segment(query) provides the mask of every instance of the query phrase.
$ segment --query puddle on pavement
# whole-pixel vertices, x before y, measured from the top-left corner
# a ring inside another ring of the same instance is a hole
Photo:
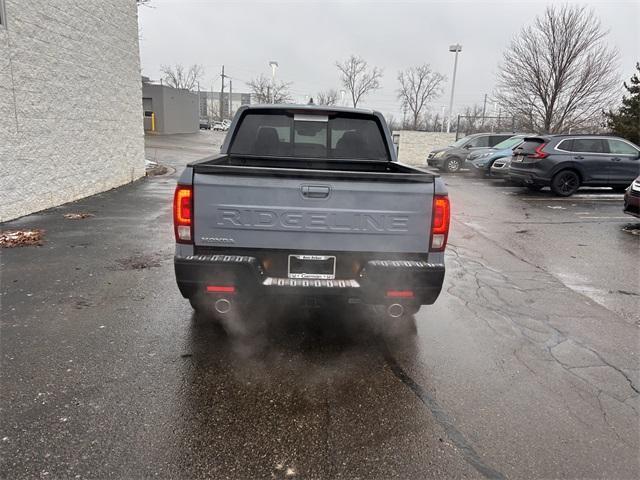
[[[68,213],[63,215],[64,218],[74,220],[90,218],[95,216],[96,215],[86,212],[79,212],[77,213]]]

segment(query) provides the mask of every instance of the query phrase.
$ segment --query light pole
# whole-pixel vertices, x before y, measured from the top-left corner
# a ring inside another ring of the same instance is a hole
[[[447,133],[450,133],[451,121],[452,112],[454,95],[456,75],[457,69],[458,55],[462,50],[462,45],[458,44],[454,44],[449,47],[449,51],[455,53],[454,66],[452,81],[450,100],[449,104],[449,108],[447,126]]]
[[[272,104],[275,104],[275,82],[276,68],[279,67],[278,62],[274,61],[270,61],[269,64],[271,66],[272,70],[272,91],[271,100]]]
[[[198,102],[198,114],[199,118],[202,117],[201,94],[200,96],[200,85],[198,81],[197,84]]]

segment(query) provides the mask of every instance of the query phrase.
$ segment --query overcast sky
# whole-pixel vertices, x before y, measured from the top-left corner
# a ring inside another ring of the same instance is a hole
[[[364,100],[362,106],[401,116],[396,96],[398,71],[410,66],[426,63],[447,76],[446,92],[432,103],[431,110],[438,111],[448,103],[453,66],[453,54],[448,52],[448,45],[458,42],[462,44],[455,90],[454,111],[475,103],[482,104],[485,92],[491,95],[498,63],[511,38],[545,9],[545,1],[463,2],[348,0],[336,1],[152,0],[151,6],[139,8],[141,62],[143,74],[158,80],[160,64],[202,64],[205,69],[204,89],[220,91],[220,67],[225,64],[225,73],[233,78],[233,91],[249,91],[244,82],[261,74],[270,75],[269,60],[279,61],[278,79],[293,83],[291,89],[298,102],[327,88],[341,89],[335,63],[353,53],[384,69],[381,89]],[[633,72],[635,62],[640,59],[640,38],[639,33],[640,1],[609,0],[580,2],[589,6],[609,32],[608,41],[620,50],[620,76],[626,80]]]

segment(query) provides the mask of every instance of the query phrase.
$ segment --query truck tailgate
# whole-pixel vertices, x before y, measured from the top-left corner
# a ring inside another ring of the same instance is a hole
[[[196,246],[324,251],[420,253],[428,250],[434,189],[434,182],[361,181],[333,179],[313,179],[248,175],[233,175],[194,173],[194,240]]]

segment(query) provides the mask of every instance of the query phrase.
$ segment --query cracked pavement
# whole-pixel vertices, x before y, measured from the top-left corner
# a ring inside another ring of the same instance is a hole
[[[0,251],[0,381],[0,476],[7,478],[332,478],[607,478],[640,478],[638,327],[640,238],[620,230],[634,219],[624,219],[618,197],[594,190],[563,201],[492,182],[457,176],[446,177],[452,199],[453,219],[444,292],[434,306],[423,307],[415,317],[416,330],[372,312],[306,310],[273,306],[255,309],[250,329],[232,328],[232,333],[192,318],[191,309],[175,288],[172,262],[171,195],[182,164],[216,150],[223,136],[209,131],[194,135],[148,138],[147,157],[170,167],[169,173],[5,224],[3,228],[43,228],[44,245]],[[94,216],[70,221],[64,213],[88,212]]]

